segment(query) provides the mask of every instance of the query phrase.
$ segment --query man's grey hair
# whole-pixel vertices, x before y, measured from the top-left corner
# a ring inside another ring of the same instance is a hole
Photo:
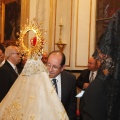
[[[8,46],[5,50],[5,56],[7,60],[9,58],[11,53],[14,52],[14,48],[17,46]]]

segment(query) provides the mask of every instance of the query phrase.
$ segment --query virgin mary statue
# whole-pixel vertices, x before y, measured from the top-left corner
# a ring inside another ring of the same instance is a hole
[[[13,85],[8,93],[5,97],[0,104],[0,120],[68,120],[68,117],[64,108],[62,104],[59,99],[58,100],[57,94],[53,87],[51,82],[48,76],[48,74],[44,65],[39,58],[31,57],[32,58],[28,59],[21,73],[14,84]],[[35,52],[38,48],[37,44],[34,48],[35,50]],[[19,47],[22,47],[22,43],[21,46]],[[32,49],[33,50],[32,53],[34,50]]]

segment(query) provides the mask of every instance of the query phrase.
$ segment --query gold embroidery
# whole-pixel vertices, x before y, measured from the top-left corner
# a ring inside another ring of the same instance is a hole
[[[34,102],[35,98],[35,96],[31,96],[30,95],[29,100],[30,103]]]
[[[24,114],[20,112],[22,111],[20,111],[22,107],[18,101],[17,99],[15,100],[11,103],[11,105],[6,108],[2,118],[2,120],[22,120],[23,115]],[[19,98],[18,97],[18,99],[19,99]]]
[[[13,100],[11,104],[10,103],[10,107],[9,105],[6,109],[5,107],[5,112],[3,113],[2,120],[23,120],[24,113],[21,112],[21,111],[23,107],[22,105],[21,107],[21,104],[19,100],[19,96],[16,100]],[[35,116],[36,115],[32,114],[29,116],[29,120],[35,120]],[[35,97],[34,96],[30,96],[29,99],[29,101],[30,103],[34,101],[35,99]]]
[[[34,114],[30,116],[30,120],[35,120],[35,115]]]

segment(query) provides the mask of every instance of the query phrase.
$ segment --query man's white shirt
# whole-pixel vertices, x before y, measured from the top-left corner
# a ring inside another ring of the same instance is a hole
[[[55,78],[57,82],[56,82],[58,90],[58,96],[61,101],[61,74],[60,74],[56,77]],[[52,77],[51,81],[53,79]]]

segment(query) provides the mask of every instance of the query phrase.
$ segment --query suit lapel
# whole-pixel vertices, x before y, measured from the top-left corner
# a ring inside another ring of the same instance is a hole
[[[65,98],[66,88],[66,80],[64,79],[66,79],[63,73],[65,72],[62,72],[61,75],[61,100],[63,103],[64,99],[62,98]]]
[[[9,67],[9,71],[11,71],[13,75],[18,76],[14,69],[13,68],[9,63],[10,62],[6,61],[6,65],[9,66],[8,69]]]
[[[90,82],[89,78],[90,72],[90,70],[88,70],[87,76],[88,80],[87,78],[88,81],[86,82]]]

